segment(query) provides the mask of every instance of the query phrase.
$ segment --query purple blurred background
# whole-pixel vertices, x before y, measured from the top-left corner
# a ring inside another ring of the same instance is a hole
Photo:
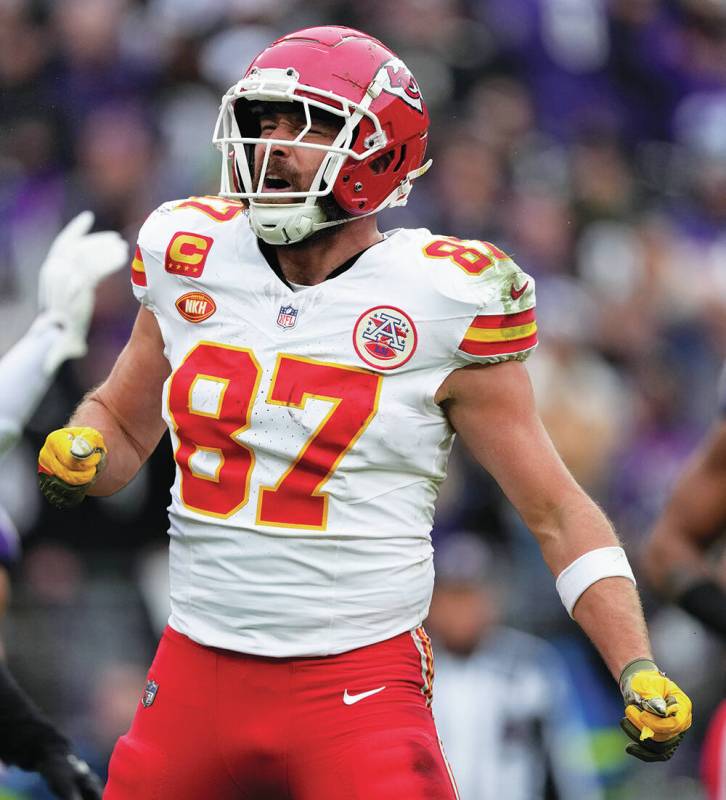
[[[318,24],[349,24],[379,37],[400,55],[416,75],[432,114],[431,172],[417,184],[408,208],[384,213],[384,227],[410,226],[497,243],[537,280],[541,346],[529,363],[542,415],[563,459],[614,520],[637,569],[640,545],[684,459],[719,412],[717,378],[726,353],[726,2],[717,0],[145,0],[0,0],[0,353],[21,336],[35,314],[37,270],[58,228],[79,210],[93,208],[99,229],[117,228],[133,243],[145,216],[163,200],[217,192],[219,164],[210,140],[220,96],[259,50],[283,32]],[[105,376],[129,333],[137,307],[124,271],[101,287],[87,357],[64,367],[22,442],[4,464],[0,498],[23,534],[24,558],[13,572],[13,597],[3,629],[7,656],[20,681],[102,773],[115,738],[124,730],[137,701],[164,612],[165,511],[172,474],[167,440],[136,480],[117,497],[90,501],[74,514],[59,514],[43,504],[35,487],[35,454],[46,432],[62,425],[83,393]],[[658,658],[694,696],[698,723],[673,762],[659,769],[626,762],[617,726],[617,692],[561,606],[537,549],[491,481],[457,448],[440,502],[435,538],[440,541],[457,529],[473,530],[492,545],[509,575],[502,615],[508,623],[554,641],[568,661],[592,734],[604,796],[612,798],[701,798],[697,775],[700,742],[709,713],[724,691],[724,649],[689,618],[660,604],[641,582]],[[12,771],[4,777],[8,797],[47,797],[30,777]]]

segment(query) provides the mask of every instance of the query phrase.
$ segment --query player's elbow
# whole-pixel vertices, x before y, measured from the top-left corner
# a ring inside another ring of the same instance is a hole
[[[553,573],[557,574],[576,558],[588,551],[602,547],[615,546],[619,544],[617,537],[605,515],[595,502],[581,489],[576,486],[562,494],[521,513],[524,522],[537,540],[545,559]]]

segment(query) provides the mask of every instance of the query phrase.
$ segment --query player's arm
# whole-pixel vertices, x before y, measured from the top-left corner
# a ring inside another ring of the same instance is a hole
[[[163,342],[157,321],[151,312],[142,307],[139,311],[130,339],[118,358],[108,378],[86,396],[74,413],[67,427],[49,435],[39,457],[41,487],[48,500],[63,507],[76,504],[87,493],[98,495],[112,494],[130,481],[157,445],[165,429],[161,413],[162,386],[171,369],[163,353]]]
[[[630,737],[644,735],[656,752],[641,753],[645,744],[631,745],[638,757],[659,759],[669,757],[690,723],[690,700],[671,682],[662,676],[653,662],[647,631],[634,582],[608,568],[607,561],[620,550],[617,538],[606,517],[572,477],[557,454],[536,412],[533,391],[524,365],[511,361],[495,365],[466,367],[452,372],[436,393],[436,402],[443,407],[452,425],[479,463],[495,478],[537,540],[547,564],[571,598],[569,611],[593,642],[624,693]],[[584,589],[572,596],[572,586],[585,585]],[[679,706],[665,707],[676,694]]]
[[[0,373],[3,377],[3,382],[0,388],[0,457],[10,450],[19,438],[25,426],[47,391],[54,378],[54,372],[49,373],[43,368],[49,350],[64,336],[64,332],[53,320],[41,315],[34,323],[29,330],[0,360]]]
[[[89,492],[95,495],[105,495],[113,493],[128,483],[155,449],[166,428],[161,415],[162,387],[170,372],[170,365],[163,353],[164,347],[160,330],[154,314],[141,306],[130,338],[105,382],[86,396],[71,418],[69,425],[94,427],[103,435],[108,451],[106,467]]]
[[[555,576],[583,554],[597,548],[617,546],[618,541],[606,517],[575,481],[557,454],[536,412],[533,394],[526,369],[517,361],[497,365],[467,367],[453,372],[444,383],[437,397],[454,428],[477,460],[497,481],[539,543],[545,561]],[[637,594],[632,583],[621,576],[597,582],[584,592],[576,603],[573,615],[591,637],[613,675],[617,678],[625,665],[635,658],[652,656]],[[620,635],[612,636],[613,627]]]
[[[722,421],[710,433],[690,460],[678,480],[664,509],[658,519],[644,550],[643,566],[649,579],[656,589],[691,613],[715,632],[726,638],[726,590],[705,556],[706,550],[716,539],[723,535],[726,524],[726,421]]]

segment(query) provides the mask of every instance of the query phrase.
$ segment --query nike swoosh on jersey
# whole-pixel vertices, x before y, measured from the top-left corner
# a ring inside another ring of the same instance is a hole
[[[352,705],[368,697],[376,694],[384,690],[387,687],[383,686],[379,688],[356,694],[349,694],[347,688],[344,692],[343,701],[346,705]]]
[[[520,288],[516,290],[514,283],[511,285],[510,292],[512,299],[516,300],[522,295],[529,285],[529,281],[526,281],[524,285]]]

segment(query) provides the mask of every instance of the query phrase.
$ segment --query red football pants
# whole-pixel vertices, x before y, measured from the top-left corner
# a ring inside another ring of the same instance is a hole
[[[112,756],[105,800],[455,800],[458,796],[442,751],[429,705],[433,669],[430,646],[423,629],[338,655],[318,658],[264,658],[201,646],[167,627],[148,676],[159,685],[151,705],[139,705],[129,733],[119,739]]]
[[[723,701],[718,707],[709,724],[704,740],[701,763],[701,774],[706,790],[708,800],[726,800],[726,701]]]

